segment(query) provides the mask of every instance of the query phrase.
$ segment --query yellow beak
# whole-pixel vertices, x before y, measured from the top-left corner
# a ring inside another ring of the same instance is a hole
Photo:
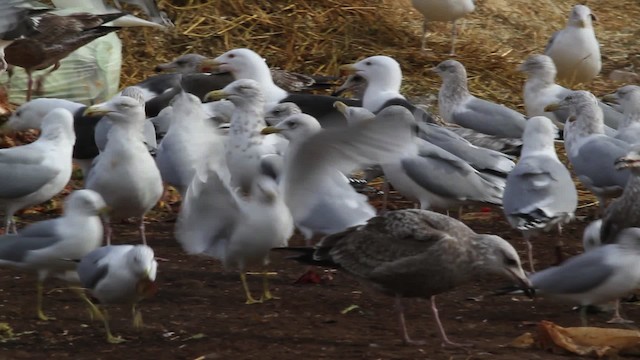
[[[333,107],[341,113],[344,114],[346,113],[348,106],[344,103],[340,101],[337,101],[333,103]]]
[[[617,95],[614,93],[612,94],[610,94],[604,95],[602,99],[605,101],[617,104],[619,103],[619,99]]]
[[[261,132],[262,135],[267,135],[271,134],[280,133],[282,130],[278,128],[270,126],[269,126],[262,129]]]
[[[355,66],[355,64],[345,64],[338,67],[341,72],[345,72],[349,74],[352,74],[356,73],[358,69]]]
[[[109,108],[104,103],[102,104],[98,104],[91,106],[87,107],[83,113],[83,116],[103,116],[113,111]]]
[[[205,59],[200,62],[200,63],[196,69],[200,72],[207,73],[211,73],[217,71],[221,63],[217,61],[214,59]]]
[[[205,102],[212,101],[220,100],[225,98],[228,94],[227,94],[222,90],[214,90],[212,91],[211,91],[205,95],[204,100]]]

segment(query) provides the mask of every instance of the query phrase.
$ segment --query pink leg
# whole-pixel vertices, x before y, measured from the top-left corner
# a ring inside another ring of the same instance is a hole
[[[33,81],[32,75],[30,70],[26,70],[25,68],[27,75],[27,91],[26,100],[27,102],[31,100],[32,95]]]
[[[404,344],[409,345],[424,345],[426,341],[419,341],[413,340],[409,337],[406,325],[404,314],[404,308],[402,302],[402,298],[398,295],[396,295],[395,300],[395,307],[397,312],[400,325],[401,334]]]
[[[383,180],[383,189],[382,187],[383,193],[383,204],[380,213],[383,214],[387,211],[388,199],[390,188],[389,184],[386,178],[386,176]]]
[[[527,254],[531,273],[535,272],[533,260],[533,252],[532,245],[530,240],[531,236],[527,231],[523,232],[523,236],[525,243],[527,247]]]
[[[619,299],[618,298],[615,302],[615,306],[614,315],[607,323],[619,324],[623,324],[634,323],[634,321],[632,320],[625,319],[621,316],[620,311],[621,304]]]
[[[145,231],[144,215],[140,221],[139,230],[143,245],[147,245]]]
[[[444,346],[448,345],[452,346],[461,347],[471,346],[471,344],[463,344],[455,343],[449,340],[446,334],[442,324],[439,318],[439,314],[435,301],[435,296],[430,297],[431,307],[434,317],[438,326],[440,334],[443,340],[442,346],[443,345]]]

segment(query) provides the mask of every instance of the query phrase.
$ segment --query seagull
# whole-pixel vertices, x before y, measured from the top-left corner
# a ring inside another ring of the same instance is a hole
[[[142,317],[137,305],[139,301],[152,295],[156,289],[154,284],[158,265],[155,259],[153,250],[148,245],[111,245],[97,248],[82,257],[77,267],[77,272],[82,286],[89,291],[92,296],[99,301],[100,306],[118,303],[125,303],[131,305],[133,317],[133,324],[135,328],[142,328]],[[109,325],[105,309],[96,312],[103,318],[108,343],[120,343],[124,341],[121,337],[112,335]],[[85,298],[92,310],[98,309],[89,299]]]
[[[523,95],[526,112],[528,117],[539,116],[545,116],[552,120],[557,126],[561,127],[566,121],[568,117],[568,113],[567,109],[550,112],[543,110],[547,105],[561,101],[565,97],[572,91],[555,83],[556,73],[556,68],[552,59],[546,55],[536,54],[528,57],[518,68],[519,71],[523,72],[528,76],[524,86]],[[603,112],[605,126],[605,133],[610,134],[614,134],[619,125],[622,121],[623,115],[605,103],[598,101],[599,106]]]
[[[424,16],[422,41],[421,46],[422,51],[427,50],[426,46],[428,22],[433,21],[452,22],[451,39],[451,49],[448,56],[455,56],[455,43],[457,32],[456,21],[475,10],[475,6],[473,0],[412,0],[412,6]]]
[[[558,79],[567,82],[569,85],[589,82],[595,78],[599,73],[601,69],[601,57],[599,44],[595,36],[592,21],[597,21],[596,17],[586,5],[575,5],[572,9],[565,28],[554,33],[548,42],[545,49],[544,54],[552,58],[556,66],[557,70]]]
[[[529,278],[532,287],[538,294],[576,303],[582,306],[581,317],[584,326],[586,326],[586,309],[588,305],[596,305],[615,300],[628,294],[637,288],[637,285],[640,281],[640,228],[628,228],[621,231],[617,237],[615,243],[603,245],[571,258],[559,265],[531,274]]]
[[[200,101],[196,96],[183,92],[174,97],[172,108],[171,124],[157,151],[155,159],[163,181],[176,188],[183,198],[195,174],[197,168],[210,156],[214,154],[223,154],[225,150],[225,141],[203,110]]]
[[[392,161],[402,155],[415,150],[413,146],[413,116],[405,109],[399,106],[392,106],[379,113],[374,120],[339,129],[322,129],[316,119],[306,114],[295,114],[280,122],[275,126],[262,129],[263,134],[279,133],[289,140],[289,147],[285,155],[285,162],[280,186],[282,195],[293,216],[296,226],[309,242],[314,234],[331,234],[353,226],[363,224],[375,214],[375,210],[368,202],[367,197],[356,192],[343,174],[348,173],[359,165]]]
[[[42,70],[53,66],[51,70],[36,81],[36,91],[39,91],[46,76],[59,68],[61,60],[80,47],[96,39],[119,29],[118,27],[106,27],[101,25],[125,15],[124,13],[116,13],[100,15],[94,15],[86,13],[78,13],[62,16],[47,13],[33,19],[38,23],[35,29],[37,33],[29,37],[16,40],[4,49],[6,61],[10,64],[24,68],[28,78],[26,102],[31,99],[33,88],[32,71],[37,70]]]
[[[325,266],[333,264],[384,294],[394,296],[404,343],[421,345],[425,342],[411,340],[406,329],[402,299],[413,297],[428,298],[444,345],[460,346],[448,339],[439,316],[435,301],[436,296],[487,274],[498,274],[517,281],[525,287],[529,287],[529,282],[523,270],[517,253],[511,245],[499,236],[478,234],[459,221],[442,214],[424,210],[408,209],[391,211],[371,219],[366,223],[326,237],[312,249],[297,249],[307,253],[296,258],[303,262],[317,263]]]
[[[142,242],[146,244],[144,216],[159,200],[163,192],[162,179],[159,171],[143,140],[142,125],[145,120],[143,107],[138,100],[125,96],[116,96],[107,102],[91,106],[86,109],[84,114],[95,116],[99,115],[106,116],[113,124],[108,136],[109,140],[104,150],[96,159],[85,183],[85,187],[96,191],[102,195],[111,209],[109,218],[117,218],[140,217],[139,229]],[[110,245],[111,234],[110,219],[105,218],[107,245]]]
[[[284,102],[276,105],[271,109],[265,113],[265,122],[270,126],[274,126],[289,116],[295,114],[301,113],[302,111],[299,106],[294,103],[290,102]]]
[[[612,201],[605,211],[602,221],[600,236],[601,242],[605,244],[614,242],[619,232],[626,228],[635,227],[640,227],[640,197],[638,193],[640,190],[640,143],[633,146],[627,154],[619,158],[615,162],[615,168],[619,171],[626,169],[630,172],[627,184],[624,188],[622,195]]]
[[[100,219],[99,214],[105,211],[106,205],[100,195],[93,190],[76,190],[65,199],[64,214],[59,218],[47,220],[32,224],[23,229],[19,235],[5,235],[0,237],[0,264],[37,272],[37,315],[39,319],[45,321],[49,319],[42,311],[42,303],[43,283],[49,275],[75,270],[76,264],[68,259],[78,259],[101,245],[103,237],[103,229]]]
[[[442,78],[443,82],[439,92],[439,109],[441,117],[446,121],[487,134],[511,138],[521,138],[526,124],[526,118],[521,114],[504,106],[481,99],[470,94],[467,88],[467,74],[465,68],[460,62],[453,60],[445,60],[432,69]]]
[[[262,156],[276,153],[276,148],[273,143],[260,135],[260,131],[266,126],[264,119],[264,95],[258,82],[248,79],[241,79],[233,82],[221,90],[212,91],[204,98],[216,100],[224,98],[232,102],[235,106],[231,119],[226,152],[226,163],[230,173],[232,188],[239,187],[242,192],[246,193],[250,191],[254,179],[260,171],[260,163]]]
[[[38,25],[37,15],[50,11],[50,9],[35,9],[20,7],[29,3],[25,0],[4,0],[0,6],[0,14],[2,14],[2,19],[0,19],[0,74],[6,71],[8,65],[5,59],[5,48],[15,41],[22,38],[35,35],[39,32],[36,29]]]
[[[17,233],[13,215],[19,210],[47,201],[64,189],[70,179],[72,171],[72,152],[76,137],[73,128],[73,117],[70,112],[64,109],[55,109],[46,115],[42,121],[40,137],[30,144],[0,150],[0,202],[0,206],[5,212],[5,233]]]
[[[537,116],[528,120],[523,137],[524,143],[520,159],[515,168],[508,174],[503,199],[503,207],[505,215],[509,223],[513,228],[522,231],[527,247],[529,265],[532,272],[534,271],[531,238],[541,231],[547,231],[556,226],[561,230],[561,225],[571,220],[574,216],[577,206],[577,192],[569,171],[560,161],[555,151],[554,142],[557,129],[550,119],[543,116]],[[561,254],[561,240],[558,240],[557,253]]]
[[[633,145],[640,143],[640,87],[635,85],[628,85],[620,88],[614,93],[604,97],[605,102],[606,101],[620,104],[624,112],[624,116],[623,119],[617,128],[617,132],[614,137]]]
[[[548,105],[544,111],[554,111],[565,108],[569,108],[569,119],[565,125],[564,134],[564,147],[574,171],[580,181],[598,198],[601,212],[606,208],[606,199],[618,196],[625,187],[630,173],[625,170],[617,172],[613,164],[617,159],[627,154],[630,148],[629,144],[617,139],[605,135],[603,128],[602,112],[598,106],[596,97],[586,91],[574,91],[565,97],[561,102]]]
[[[249,193],[246,197],[233,190],[224,178],[224,168],[214,162],[198,170],[191,183],[184,198],[176,226],[176,238],[186,252],[190,254],[201,254],[211,256],[223,262],[225,268],[234,268],[239,270],[246,297],[246,304],[258,303],[274,298],[269,289],[266,270],[264,274],[263,293],[260,299],[253,299],[246,280],[246,268],[254,264],[266,266],[269,262],[269,250],[274,247],[286,246],[294,231],[293,218],[278,189],[278,185],[269,177],[259,174],[254,179]]]
[[[332,107],[335,101],[342,101],[352,106],[360,106],[360,101],[321,95],[297,93],[290,93],[275,84],[268,65],[262,57],[250,49],[240,48],[230,50],[214,59],[203,60],[201,67],[205,69],[217,69],[218,71],[231,73],[235,79],[250,79],[258,82],[265,98],[264,106],[267,111],[277,104],[283,102],[294,102],[301,108],[302,112],[310,115],[317,119],[323,127],[341,127],[346,125],[344,117]]]

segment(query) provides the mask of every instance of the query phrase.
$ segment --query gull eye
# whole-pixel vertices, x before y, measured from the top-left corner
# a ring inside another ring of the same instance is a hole
[[[295,129],[298,125],[298,123],[294,121],[289,121],[287,125],[288,125],[289,129]]]
[[[180,66],[184,65],[186,62],[185,60],[179,60],[175,62],[177,63],[176,64]]]
[[[507,265],[509,267],[513,267],[517,266],[517,262],[516,260],[512,258],[506,257],[504,260],[505,265]]]
[[[234,58],[235,56],[235,54],[229,54],[228,57],[230,58]]]
[[[372,65],[372,62],[371,61],[367,61],[366,63],[365,61],[365,65],[370,66]]]

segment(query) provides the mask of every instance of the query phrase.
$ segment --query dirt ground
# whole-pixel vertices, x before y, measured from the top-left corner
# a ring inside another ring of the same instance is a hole
[[[278,273],[272,279],[272,291],[279,299],[260,304],[245,305],[238,273],[224,270],[218,262],[210,259],[185,255],[173,237],[174,222],[166,216],[163,220],[150,221],[147,227],[147,236],[158,257],[167,259],[159,263],[158,294],[142,303],[145,325],[141,332],[133,329],[129,310],[125,307],[109,307],[113,334],[124,336],[128,342],[116,345],[106,343],[101,322],[91,321],[83,303],[61,281],[51,281],[46,285],[45,312],[57,319],[46,323],[35,318],[34,276],[10,269],[0,269],[0,323],[9,324],[15,337],[0,341],[0,359],[122,359],[317,359],[562,359],[566,356],[552,354],[541,349],[522,350],[505,346],[520,334],[535,331],[535,324],[542,320],[550,320],[562,326],[580,326],[579,314],[569,305],[540,298],[533,300],[508,296],[486,297],[479,301],[470,299],[510,283],[501,279],[490,279],[468,285],[438,297],[440,315],[450,338],[456,341],[474,344],[467,350],[443,348],[427,300],[406,300],[408,325],[413,338],[427,340],[426,346],[403,346],[400,340],[397,319],[392,306],[392,299],[363,288],[357,281],[339,272],[331,272],[332,280],[316,285],[295,285],[295,281],[306,268],[286,258],[287,253],[273,253],[270,269]],[[511,241],[524,257],[524,247],[518,234],[509,228],[499,209],[468,209],[462,219],[477,231],[496,233]],[[538,268],[548,267],[555,259],[553,248],[558,235],[553,234],[534,240]],[[565,253],[572,255],[581,251],[580,241],[582,230],[587,222],[578,220],[567,226],[563,234]],[[134,224],[121,224],[116,227],[115,243],[137,243],[139,239]],[[589,316],[591,326],[605,326],[610,314],[599,313]],[[632,319],[637,319],[640,314],[636,305],[626,304],[623,311]],[[257,296],[261,281],[252,275],[249,280]],[[25,221],[37,220],[39,215],[26,215]],[[341,312],[353,305],[358,306],[353,311]],[[406,203],[395,202],[396,207],[406,207]],[[292,243],[301,244],[297,237]]]

